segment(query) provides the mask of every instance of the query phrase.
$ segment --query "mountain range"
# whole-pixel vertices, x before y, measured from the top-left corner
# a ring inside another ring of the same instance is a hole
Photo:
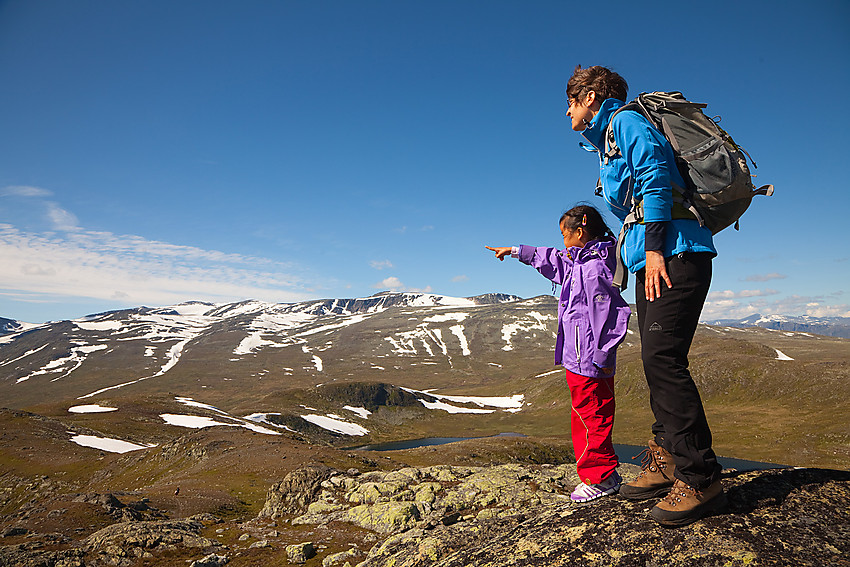
[[[837,337],[850,338],[850,317],[828,317],[773,315],[763,316],[759,314],[754,314],[740,319],[720,319],[707,322],[712,325],[742,328],[753,327],[785,331],[802,332]]]
[[[209,419],[229,418],[228,424],[277,426],[337,445],[380,442],[420,437],[465,437],[512,432],[534,435],[565,435],[570,405],[560,369],[553,366],[556,302],[550,295],[525,300],[501,293],[461,299],[428,293],[384,293],[366,298],[320,300],[286,304],[247,301],[228,304],[193,302],[159,308],[143,307],[96,314],[75,320],[20,327],[0,338],[0,396],[4,406],[59,417],[78,405],[146,405],[156,415],[182,415],[178,408],[206,409]],[[847,424],[830,419],[850,398],[848,371],[850,341],[801,331],[700,325],[692,349],[691,368],[708,408],[719,416],[714,435],[729,456],[782,463],[784,443],[762,443],[779,425],[806,424],[812,458],[829,463],[849,461]],[[639,355],[639,341],[633,316],[629,334],[618,352],[618,418],[615,430],[620,442],[640,444],[649,429],[648,396]],[[123,440],[144,446],[173,437],[176,418],[160,418]],[[798,438],[799,430],[782,432],[779,439]],[[811,414],[803,418],[800,409],[811,406]]]

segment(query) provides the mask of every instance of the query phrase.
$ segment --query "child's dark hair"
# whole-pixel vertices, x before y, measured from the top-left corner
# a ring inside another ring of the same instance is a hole
[[[571,231],[574,231],[581,226],[587,233],[591,240],[600,239],[604,237],[608,237],[613,238],[613,233],[605,222],[600,212],[593,206],[584,204],[580,204],[563,213],[559,222],[559,226],[564,226]]]

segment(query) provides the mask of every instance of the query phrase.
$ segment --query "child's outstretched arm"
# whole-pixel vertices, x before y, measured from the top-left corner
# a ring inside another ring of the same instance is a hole
[[[495,252],[495,256],[501,261],[503,261],[505,257],[510,255],[513,247],[495,247],[485,246],[485,248],[491,251]]]
[[[542,247],[535,247],[522,245],[517,247],[495,247],[485,246],[489,250],[495,252],[497,258],[501,261],[509,255],[516,258],[521,262],[537,269],[539,273],[560,286],[568,277],[572,266],[572,260],[561,251],[554,248]]]

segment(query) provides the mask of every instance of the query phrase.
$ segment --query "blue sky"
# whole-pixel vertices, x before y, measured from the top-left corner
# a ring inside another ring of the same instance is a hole
[[[528,297],[552,292],[548,281],[516,261],[497,262],[484,245],[562,245],[556,221],[562,212],[581,200],[603,206],[592,192],[598,172],[596,157],[581,150],[565,116],[564,84],[576,64],[611,66],[629,80],[631,96],[650,90],[680,90],[693,100],[704,101],[758,164],[756,184],[774,183],[777,195],[759,199],[742,219],[740,232],[729,229],[716,237],[715,276],[704,319],[770,313],[850,316],[850,260],[846,232],[850,193],[844,172],[850,118],[843,108],[850,85],[850,4],[843,0],[800,3],[768,1],[654,4],[610,2],[596,12],[564,1],[216,1],[6,0],[0,8],[0,316],[37,323],[137,305],[166,305],[188,300],[229,301],[251,298],[279,302],[332,297],[364,297],[383,290],[420,290],[458,297],[498,291]]]

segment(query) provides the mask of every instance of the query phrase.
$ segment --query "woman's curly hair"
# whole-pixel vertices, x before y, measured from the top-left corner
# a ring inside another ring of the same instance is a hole
[[[594,91],[600,101],[610,98],[615,98],[623,101],[627,100],[628,87],[627,82],[617,73],[601,66],[593,66],[586,68],[577,65],[567,84],[566,94],[569,99],[581,100],[590,91]]]

